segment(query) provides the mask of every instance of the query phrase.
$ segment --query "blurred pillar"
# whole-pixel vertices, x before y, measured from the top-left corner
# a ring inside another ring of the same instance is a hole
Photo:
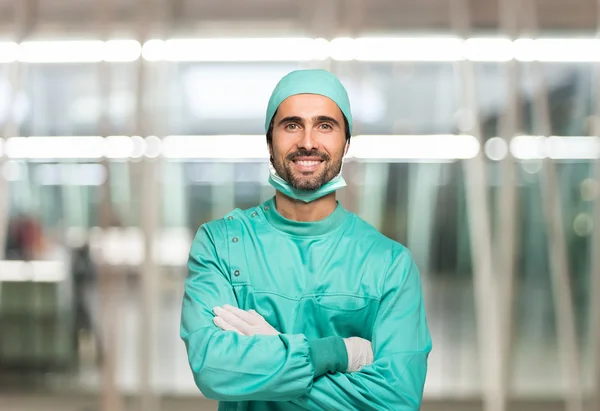
[[[181,161],[171,161],[163,163],[164,171],[164,178],[159,182],[164,188],[163,196],[164,200],[160,200],[163,206],[162,214],[163,220],[166,226],[179,228],[183,227],[187,227],[188,223],[187,219],[188,215],[188,210],[185,193],[185,182],[184,163]]]
[[[103,257],[98,266],[98,286],[101,314],[101,325],[102,345],[98,348],[102,350],[100,401],[102,411],[122,411],[125,407],[117,385],[116,374],[117,348],[118,335],[117,330],[118,323],[117,319],[122,317],[118,315],[118,288],[116,270]],[[111,83],[110,68],[109,64],[101,61],[98,65],[98,88],[100,104],[100,112],[98,128],[99,135],[106,136],[110,131],[110,121],[109,112]],[[111,194],[111,166],[105,157],[102,161],[107,174],[101,189],[102,193],[100,205],[99,225],[105,233],[110,228],[118,224],[115,218]],[[94,12],[96,20],[98,36],[105,41],[110,36],[108,24],[112,0],[101,0],[96,2]]]
[[[501,363],[505,360],[500,349],[500,323],[497,287],[495,280],[492,259],[492,245],[489,202],[487,192],[487,175],[484,155],[482,150],[475,158],[464,161],[464,169],[471,251],[474,271],[473,275],[479,351],[482,376],[482,392],[485,411],[504,411],[506,407],[501,388]],[[473,64],[468,59],[459,63],[463,108],[468,125],[460,132],[472,134],[483,144],[476,94],[475,76]],[[451,4],[452,22],[456,33],[463,38],[469,38],[471,33],[469,2],[465,0],[453,0]]]
[[[7,138],[17,136],[20,131],[20,124],[16,123],[13,113],[13,109],[19,92],[23,87],[24,80],[23,69],[23,65],[17,61],[7,65],[9,84],[8,93],[9,91],[6,120],[0,136]],[[0,261],[4,258],[7,236],[8,223],[10,216],[10,184],[4,177],[5,158],[0,152]],[[31,18],[34,6],[33,0],[22,0],[15,3],[15,42],[19,43],[25,40],[31,30]]]
[[[591,305],[590,309],[591,317],[591,325],[590,330],[592,350],[593,367],[592,388],[592,410],[596,411],[600,411],[600,251],[600,211],[600,195],[596,193],[594,208],[593,225],[594,229],[592,238],[591,255],[592,260],[591,267],[591,285],[590,297]],[[596,100],[597,112],[595,122],[595,136],[600,138],[600,66],[596,78],[598,90]],[[595,169],[595,179],[597,185],[600,181],[600,160],[596,160]]]
[[[591,293],[590,297],[591,305],[590,309],[591,317],[591,322],[590,333],[592,340],[592,357],[593,377],[591,410],[596,411],[600,411],[600,251],[600,212],[600,193],[596,193],[594,207],[593,226],[594,228],[592,240],[591,254],[592,258],[591,269]],[[595,81],[596,85],[595,102],[595,110],[594,127],[593,132],[596,137],[600,137],[600,63],[597,63]],[[595,163],[595,179],[597,187],[600,183],[600,158]],[[600,37],[600,0],[597,0],[597,36]]]
[[[362,164],[363,170],[362,181],[360,185],[362,188],[360,197],[358,211],[363,219],[381,231],[385,210],[384,203],[386,196],[387,184],[389,177],[389,164],[381,162],[368,162]]]
[[[212,199],[211,204],[212,210],[211,219],[220,219],[224,217],[222,216],[235,208],[235,163],[229,162],[214,162],[211,166],[211,175],[216,177],[211,179],[211,195]]]
[[[364,23],[364,18],[365,0],[347,0],[342,2],[338,2],[337,7],[330,11],[337,17],[336,24],[329,27],[330,32],[327,34],[329,39],[341,35],[352,37],[360,37]],[[358,212],[361,196],[359,188],[355,183],[364,172],[364,168],[370,166],[367,164],[362,164],[356,161],[345,161],[344,168],[344,177],[348,183],[348,186],[337,194],[339,200],[349,211]],[[356,100],[360,97],[360,92],[364,76],[364,63],[356,61],[350,61],[342,66],[335,67],[337,74],[349,80],[350,92],[355,94],[349,98]],[[360,117],[355,117],[353,121],[353,135],[361,134],[361,128]],[[339,16],[339,9],[345,5],[346,15]],[[333,8],[337,4],[332,4]]]
[[[421,273],[428,275],[430,274],[430,260],[431,238],[433,233],[435,217],[435,210],[437,203],[437,198],[440,188],[441,175],[444,164],[440,163],[416,163],[410,165],[409,172],[408,219],[407,223],[408,227],[407,240],[407,244],[411,251]]]
[[[140,168],[141,181],[139,206],[140,224],[144,238],[144,260],[140,268],[141,294],[139,334],[139,402],[138,406],[140,411],[156,411],[159,407],[154,383],[155,369],[154,365],[155,356],[158,351],[156,346],[157,318],[157,304],[159,300],[159,269],[153,244],[157,243],[158,227],[160,212],[159,208],[160,176],[162,162],[160,156],[154,159],[144,157],[142,161],[131,166]],[[135,133],[144,137],[148,135],[149,126],[154,125],[151,118],[148,114],[149,93],[147,89],[148,82],[148,69],[143,58],[139,58],[137,62],[136,79],[136,98]],[[143,45],[151,33],[152,25],[156,20],[156,2],[152,0],[138,0],[138,7],[139,16],[137,30],[139,42]]]
[[[301,17],[306,21],[306,25],[310,28],[310,32],[313,37],[320,38],[331,39],[338,34],[339,22],[338,16],[339,0],[309,0],[304,0],[306,5],[300,9],[307,13]],[[313,60],[307,62],[308,68],[319,68],[329,70],[333,70],[333,60],[329,58],[323,61]]]
[[[158,197],[166,200],[159,200],[163,208],[162,215],[165,225],[180,228],[188,226],[189,213],[186,192],[187,181],[186,174],[186,162],[173,160],[169,162],[162,161],[163,177],[158,179],[163,190]],[[173,79],[180,75],[179,68],[175,63],[163,61],[152,63],[154,79],[151,83],[154,87],[152,100],[156,111],[161,114],[154,116],[155,128],[167,135],[169,132],[171,123],[178,121],[173,116],[172,100],[181,98],[177,90],[172,89]],[[154,14],[160,27],[161,38],[170,38],[175,34],[173,29],[177,29],[177,23],[185,14],[185,2],[181,0],[155,0],[156,4]]]
[[[547,229],[551,276],[551,280],[554,294],[559,349],[559,353],[562,363],[567,390],[566,395],[566,410],[571,411],[583,411],[582,379],[579,353],[568,263],[568,258],[560,196],[560,191],[557,175],[556,166],[553,160],[546,158],[543,162],[541,186],[543,210]],[[536,82],[534,90],[534,109],[538,135],[547,137],[551,135],[551,122],[547,88],[544,78],[544,72],[539,62],[531,62],[533,77]],[[527,20],[526,26],[530,30],[529,35],[536,39],[538,29],[536,3],[532,0],[526,0],[523,4],[522,12]]]
[[[504,360],[499,364],[501,368],[500,393],[501,409],[506,409],[509,396],[508,392],[511,360],[511,353],[513,337],[515,282],[515,273],[516,225],[519,217],[517,211],[517,178],[514,159],[508,152],[500,163],[501,177],[500,189],[497,201],[497,208],[499,216],[495,258],[494,263],[500,273],[497,277],[500,282],[499,286],[500,294],[499,303],[501,327],[501,356]],[[505,109],[500,119],[499,134],[509,147],[511,139],[517,134],[519,125],[519,97],[518,64],[516,60],[512,59],[504,64],[507,90],[507,100]],[[507,35],[512,41],[518,37],[518,19],[520,2],[516,0],[500,0],[499,8],[500,12],[500,30],[503,35]]]

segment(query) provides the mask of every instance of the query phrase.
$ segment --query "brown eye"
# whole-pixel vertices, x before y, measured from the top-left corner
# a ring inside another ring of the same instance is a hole
[[[292,123],[287,125],[286,124],[286,129],[290,130],[291,131],[295,130],[297,128],[297,124]]]

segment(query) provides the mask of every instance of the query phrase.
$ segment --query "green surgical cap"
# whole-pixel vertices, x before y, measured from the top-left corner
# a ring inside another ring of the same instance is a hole
[[[346,90],[340,81],[335,75],[328,71],[320,69],[310,69],[306,70],[297,70],[288,74],[281,79],[275,88],[268,103],[265,125],[265,132],[268,132],[269,126],[274,115],[280,104],[286,99],[291,96],[301,94],[315,94],[327,97],[334,101],[347,119],[350,133],[352,133],[352,117],[349,99]]]

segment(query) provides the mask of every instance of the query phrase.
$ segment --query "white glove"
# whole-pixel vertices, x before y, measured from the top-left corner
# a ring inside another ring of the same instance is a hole
[[[216,315],[213,320],[215,325],[225,331],[233,331],[239,334],[248,336],[259,335],[277,335],[280,333],[272,327],[260,314],[253,310],[245,311],[230,305],[225,305],[222,307],[216,307],[212,310]]]
[[[372,364],[374,357],[371,342],[367,340],[357,337],[352,337],[348,338],[345,338],[344,341],[348,355],[348,367],[347,372],[356,372],[361,370],[364,366]]]

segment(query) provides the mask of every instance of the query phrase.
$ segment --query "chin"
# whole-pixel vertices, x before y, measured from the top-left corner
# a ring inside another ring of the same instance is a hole
[[[293,174],[290,182],[293,187],[302,190],[314,190],[316,185],[317,186],[322,179],[318,176],[302,174],[298,175],[299,174]]]
[[[296,188],[296,189],[304,191],[312,191],[316,190],[321,187],[320,186],[312,185],[302,185],[294,187]]]
[[[319,189],[323,184],[320,179],[311,178],[310,180],[301,178],[296,180],[294,185],[293,183],[293,187],[297,189],[307,191],[311,191]]]

